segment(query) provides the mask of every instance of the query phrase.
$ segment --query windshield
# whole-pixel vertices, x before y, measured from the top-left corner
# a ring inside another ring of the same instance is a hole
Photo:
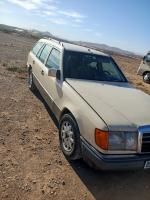
[[[85,53],[69,51],[65,51],[64,56],[64,77],[67,78],[80,79],[93,80],[100,81],[119,82],[127,82],[127,81],[120,69],[119,69],[117,65],[111,57],[104,56],[92,54],[90,53]]]

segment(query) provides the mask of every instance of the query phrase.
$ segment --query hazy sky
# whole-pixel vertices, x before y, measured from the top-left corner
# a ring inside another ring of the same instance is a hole
[[[104,43],[109,45],[136,52],[144,53],[150,50],[150,0],[0,0],[0,23],[21,27],[33,29],[38,29],[44,31],[50,31],[52,34],[69,39],[87,41],[100,43]]]

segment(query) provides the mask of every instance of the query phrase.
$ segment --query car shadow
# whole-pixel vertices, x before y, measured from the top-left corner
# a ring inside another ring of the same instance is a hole
[[[99,200],[103,199],[108,200],[131,200],[137,200],[141,199],[148,200],[150,199],[150,171],[119,171],[103,171],[97,170],[97,171],[89,167],[84,161],[80,160],[75,162],[71,162],[72,167],[76,173],[80,178],[84,184],[92,194],[95,199]]]
[[[137,171],[97,171],[88,166],[82,159],[81,160],[75,161],[66,161],[70,163],[70,164],[72,168],[91,194],[92,194],[94,199],[99,200],[104,200],[102,199],[109,200],[149,200],[150,198],[150,172],[149,170],[143,171],[145,170]],[[51,119],[52,119],[58,129],[59,126],[58,122],[55,116],[47,104],[38,91],[37,90],[34,94],[43,104],[48,112]],[[87,199],[89,199],[88,196]]]
[[[59,128],[59,124],[57,119],[56,118],[54,114],[47,104],[43,97],[41,95],[39,91],[38,90],[34,90],[36,91],[33,91],[33,94],[42,102],[46,109],[49,115],[53,121],[56,127]]]

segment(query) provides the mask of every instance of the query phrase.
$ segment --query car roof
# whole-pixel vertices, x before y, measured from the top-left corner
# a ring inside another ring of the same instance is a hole
[[[88,47],[75,44],[63,42],[63,45],[66,50],[80,52],[87,53],[91,53],[99,55],[108,56],[108,55],[102,52]]]
[[[46,38],[43,38],[45,39],[40,39],[41,42],[43,42],[47,43],[52,44],[57,47],[57,48],[62,49],[64,48],[65,50],[78,52],[87,53],[95,54],[105,56],[110,56],[100,51],[96,50],[95,49],[80,45],[69,42],[63,42],[49,38],[50,39]]]

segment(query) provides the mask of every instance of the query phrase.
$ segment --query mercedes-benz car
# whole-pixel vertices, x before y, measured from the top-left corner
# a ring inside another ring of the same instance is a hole
[[[70,43],[61,42],[51,39],[40,39],[29,53],[27,65],[29,76],[29,87],[32,91],[38,89],[52,111],[55,115],[59,123],[59,135],[60,145],[63,152],[67,159],[74,160],[82,158],[93,167],[105,170],[145,169],[150,168],[150,96],[141,91],[134,88],[128,81],[112,57],[99,51],[89,48]]]

